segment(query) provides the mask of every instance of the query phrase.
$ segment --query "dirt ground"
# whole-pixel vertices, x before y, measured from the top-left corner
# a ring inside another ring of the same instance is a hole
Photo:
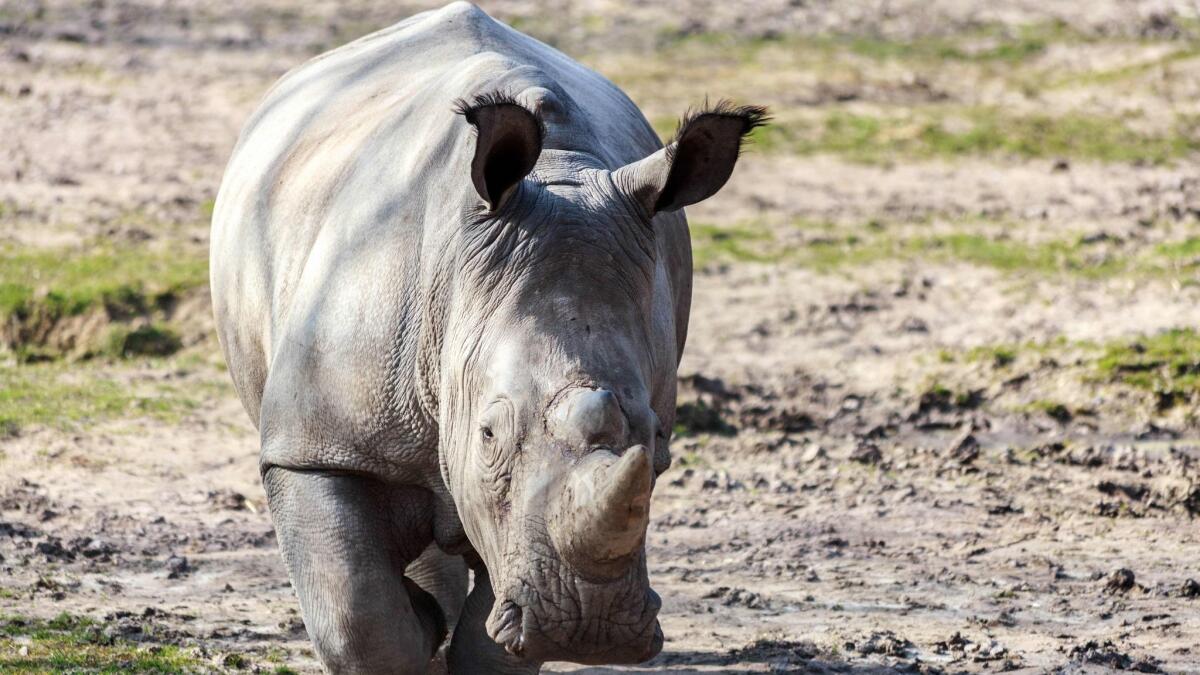
[[[721,195],[689,211],[698,265],[671,470],[658,485],[647,543],[652,584],[663,598],[664,653],[644,665],[615,668],[547,664],[546,671],[714,673],[1200,672],[1200,247],[1200,8],[1187,3],[1026,1],[535,2],[499,0],[483,7],[598,69],[622,85],[666,134],[672,118],[707,95],[772,105],[777,129],[761,135]],[[96,0],[85,3],[0,1],[0,338],[0,671],[123,670],[317,672],[278,552],[257,471],[257,435],[227,381],[210,320],[204,265],[212,200],[241,123],[274,79],[304,59],[409,15],[417,4]]]

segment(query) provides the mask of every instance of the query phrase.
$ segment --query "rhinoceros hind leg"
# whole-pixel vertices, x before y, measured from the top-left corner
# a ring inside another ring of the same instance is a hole
[[[422,506],[418,495],[401,494],[377,481],[353,475],[300,471],[271,467],[264,475],[264,483],[283,557],[299,599],[307,631],[322,662],[331,673],[425,673],[446,632],[445,620],[433,597],[404,575],[405,564],[416,558],[426,543],[415,537],[409,522],[420,522]]]

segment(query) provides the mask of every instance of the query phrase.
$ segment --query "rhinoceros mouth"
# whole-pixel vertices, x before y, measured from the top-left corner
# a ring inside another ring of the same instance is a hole
[[[584,664],[635,663],[651,658],[662,650],[663,636],[657,616],[662,604],[659,596],[644,583],[632,586],[619,582],[597,585],[581,580],[572,580],[555,591],[567,591],[566,595],[548,594],[522,584],[519,602],[511,597],[499,600],[487,624],[487,633],[511,655],[535,661],[566,660]]]
[[[520,606],[511,601],[505,601],[499,609],[498,618],[493,627],[489,621],[488,630],[489,636],[509,653],[515,656],[524,657],[525,630],[523,619],[524,612]]]

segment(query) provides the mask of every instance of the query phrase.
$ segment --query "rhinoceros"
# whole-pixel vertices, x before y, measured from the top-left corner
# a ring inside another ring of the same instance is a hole
[[[452,672],[536,672],[544,662],[637,663],[661,650],[660,600],[648,584],[645,543],[650,498],[657,476],[669,467],[678,365],[688,323],[693,262],[683,207],[710,197],[728,181],[747,133],[765,121],[765,109],[720,103],[688,114],[665,148],[632,101],[609,80],[461,1],[408,19],[308,61],[276,83],[241,132],[214,205],[211,242],[211,288],[219,339],[238,394],[260,435],[260,470],[278,540],[316,655],[333,672],[423,672],[438,658]]]

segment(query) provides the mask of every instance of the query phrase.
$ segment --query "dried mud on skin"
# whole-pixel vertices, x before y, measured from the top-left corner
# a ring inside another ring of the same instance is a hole
[[[1195,252],[1180,244],[1196,237],[1200,191],[1194,155],[1162,165],[974,156],[863,164],[830,153],[805,156],[750,148],[722,195],[688,212],[702,265],[697,272],[689,342],[681,370],[673,466],[658,484],[647,542],[652,583],[663,598],[664,652],[648,664],[607,668],[551,664],[547,671],[717,673],[1200,672],[1200,435],[1196,396],[1130,387],[1124,380],[1174,367],[1187,379],[1188,360],[1146,364],[1147,337],[1199,326]],[[129,316],[102,305],[53,323],[40,314],[0,330],[10,350],[44,333],[39,358],[77,357],[115,324],[133,329],[166,321],[182,340],[171,357],[64,361],[68,382],[111,381],[187,398],[165,412],[139,409],[0,429],[0,665],[38,655],[37,631],[68,637],[73,650],[175,656],[197,671],[318,672],[276,546],[258,477],[257,437],[219,367],[203,282],[180,291],[179,302]],[[410,4],[255,2],[230,6],[191,1],[162,7],[134,3],[14,2],[0,8],[0,135],[10,142],[0,175],[0,252],[53,251],[97,242],[155,260],[205,255],[210,205],[239,126],[274,79],[303,59],[412,13]],[[1054,26],[1083,38],[1047,49],[1046,61],[1070,64],[1105,55],[1106,39],[1148,50],[1186,38],[1191,19],[1160,3],[1038,1],[966,2],[534,3],[501,1],[485,8],[568,51],[604,60],[606,50],[637,52],[717,33],[751,41],[838,35],[903,45],[993,27]],[[861,80],[809,78],[778,90],[785,108],[804,109],[841,102],[921,108],[958,100],[966,85],[909,73],[884,58]],[[1036,247],[1066,241],[1073,262],[1104,274],[1049,273]],[[737,82],[726,75],[672,103],[680,109]],[[981,238],[1003,250],[954,250],[949,244]],[[811,252],[844,243],[852,253],[831,262]],[[944,244],[909,256],[902,245],[915,239]],[[1183,77],[1154,86],[1183,88],[1194,61],[1181,60]],[[1194,95],[1157,102],[1189,112]],[[1118,346],[1130,360],[1099,370]],[[4,357],[0,368],[44,372]],[[1103,265],[1134,258],[1148,270]],[[1176,251],[1166,272],[1154,254]]]

